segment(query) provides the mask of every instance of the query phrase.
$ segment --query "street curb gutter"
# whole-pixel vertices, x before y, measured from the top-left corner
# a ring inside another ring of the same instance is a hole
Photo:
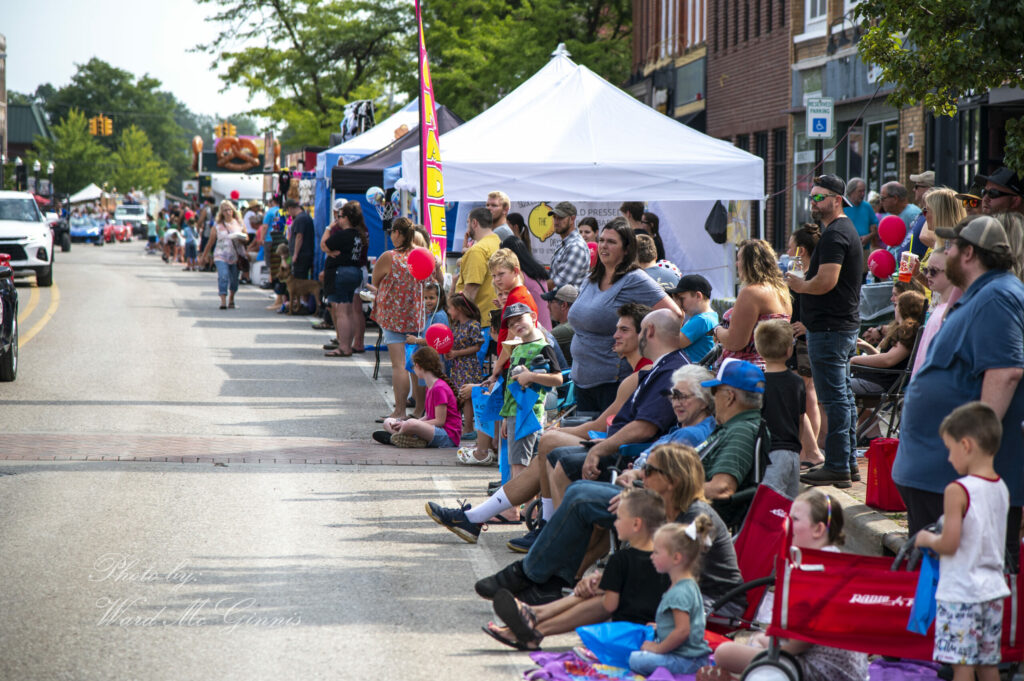
[[[828,493],[840,503],[844,514],[844,531],[846,542],[843,548],[848,552],[869,555],[895,555],[906,541],[908,535],[905,529],[882,514],[842,491],[832,487],[827,487]]]

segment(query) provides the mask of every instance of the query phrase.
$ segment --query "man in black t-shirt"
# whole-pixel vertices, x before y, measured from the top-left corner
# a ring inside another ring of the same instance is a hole
[[[807,330],[808,352],[815,389],[827,415],[828,429],[825,445],[824,467],[801,476],[801,482],[812,485],[832,485],[842,488],[851,487],[851,476],[858,478],[855,449],[856,408],[849,375],[849,359],[854,353],[860,324],[859,309],[863,253],[859,236],[853,222],[843,213],[845,182],[835,174],[816,177],[810,195],[813,218],[824,226],[821,238],[812,255],[805,278],[787,272],[787,283],[794,292],[801,294],[801,319]]]
[[[289,245],[292,258],[292,274],[297,279],[309,279],[313,265],[315,232],[312,219],[302,208],[298,201],[291,199],[286,202],[286,210],[293,219],[290,232]]]

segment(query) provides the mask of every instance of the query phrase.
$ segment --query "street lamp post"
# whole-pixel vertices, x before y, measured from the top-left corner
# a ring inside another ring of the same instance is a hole
[[[40,162],[37,158],[33,164],[34,178],[35,176],[34,185],[34,193],[38,196],[40,188],[39,181],[39,175],[42,167]]]
[[[48,163],[47,169],[49,188],[49,197],[52,203],[55,195],[53,182],[53,178],[55,167],[54,163],[52,161]]]
[[[20,191],[24,190],[24,187],[21,186],[22,175],[23,169],[23,162],[19,155],[18,157],[15,158],[15,181],[16,189]]]
[[[3,190],[5,181],[5,165],[7,161],[7,158],[5,153],[0,152],[0,190]]]

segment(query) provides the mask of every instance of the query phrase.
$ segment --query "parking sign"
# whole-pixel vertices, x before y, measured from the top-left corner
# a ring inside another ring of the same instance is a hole
[[[806,108],[807,130],[807,137],[813,139],[827,139],[833,137],[833,99],[829,98],[808,99]]]

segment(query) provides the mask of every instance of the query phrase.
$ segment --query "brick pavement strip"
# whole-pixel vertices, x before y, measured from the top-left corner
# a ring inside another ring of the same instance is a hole
[[[331,440],[323,438],[223,436],[197,436],[74,434],[35,433],[5,435],[0,440],[0,460],[75,461],[151,461],[187,463],[308,464],[336,464],[456,466],[454,452],[424,449],[396,449],[365,440]]]

